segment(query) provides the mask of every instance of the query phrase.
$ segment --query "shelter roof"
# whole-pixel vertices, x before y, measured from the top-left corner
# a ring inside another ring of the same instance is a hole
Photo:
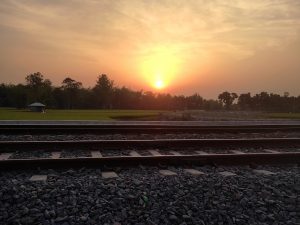
[[[33,103],[27,106],[32,107],[45,107],[45,105],[41,103],[37,102]]]

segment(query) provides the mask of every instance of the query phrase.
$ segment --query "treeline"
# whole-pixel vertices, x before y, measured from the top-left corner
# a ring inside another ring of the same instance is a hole
[[[217,100],[207,100],[196,94],[190,96],[163,94],[156,94],[148,91],[136,91],[123,87],[116,86],[112,80],[107,75],[103,74],[98,76],[95,86],[91,88],[84,88],[80,82],[68,77],[64,79],[59,87],[55,87],[49,79],[45,79],[41,73],[37,72],[26,76],[25,80],[25,84],[19,84],[15,85],[2,83],[0,86],[0,107],[6,107],[25,108],[30,104],[34,102],[40,102],[44,104],[49,108],[66,109],[150,109],[173,110],[195,109],[212,110],[220,110],[224,109],[231,110],[246,110],[282,112],[300,112],[300,96],[296,97],[290,96],[287,92],[282,96],[275,94],[264,92],[253,96],[249,93],[239,95],[235,93],[224,92],[219,95]]]

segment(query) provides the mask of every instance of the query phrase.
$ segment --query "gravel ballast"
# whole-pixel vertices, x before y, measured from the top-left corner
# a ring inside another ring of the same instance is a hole
[[[114,134],[98,135],[92,134],[70,135],[57,134],[53,135],[50,134],[44,135],[0,135],[0,141],[57,141],[61,140],[65,141],[70,140],[135,140],[142,139],[140,140],[165,139],[207,139],[222,138],[226,139],[245,138],[300,138],[300,132],[273,132],[271,133],[239,133],[235,134],[231,133],[209,133],[205,134],[189,133],[177,133],[155,134]]]
[[[171,152],[176,152],[182,155],[199,155],[198,151],[202,151],[209,154],[233,154],[232,150],[239,151],[245,153],[271,153],[264,151],[264,149],[277,151],[280,152],[300,152],[300,149],[296,147],[276,148],[260,148],[262,147],[254,148],[234,148],[226,147],[222,148],[218,147],[214,148],[200,147],[177,147],[171,147],[167,148],[155,148],[151,149],[149,148],[131,149],[127,148],[113,149],[92,148],[90,149],[86,148],[78,149],[64,149],[60,148],[59,153],[61,151],[60,158],[69,158],[88,157],[92,157],[91,151],[94,150],[99,151],[103,157],[120,156],[130,156],[130,152],[134,150],[135,151],[142,156],[152,156],[151,150],[155,150],[162,155],[175,155]],[[55,149],[51,150],[50,148],[44,151],[40,150],[27,150],[9,151],[13,154],[8,159],[22,159],[45,158],[51,158],[51,151],[58,151]]]
[[[51,153],[47,151],[38,150],[32,151],[20,151],[22,150],[13,152],[12,156],[10,156],[10,159],[24,159],[41,158],[49,158],[51,155]]]
[[[255,173],[250,167],[193,167],[205,173],[204,175],[194,176],[185,173],[182,167],[174,168],[165,168],[177,173],[177,175],[165,177],[159,174],[159,167],[141,167],[122,169],[113,168],[107,170],[114,171],[118,174],[118,178],[108,179],[101,178],[101,169],[55,170],[1,171],[0,176],[0,224],[56,224],[60,225],[83,224],[168,224],[219,224],[270,224],[295,225],[300,223],[300,175],[298,167],[269,167],[264,166],[257,169],[264,169],[277,174],[269,176]],[[49,176],[47,182],[35,182],[29,181],[30,177],[37,174]],[[225,177],[218,173],[226,171],[234,173],[237,175]]]

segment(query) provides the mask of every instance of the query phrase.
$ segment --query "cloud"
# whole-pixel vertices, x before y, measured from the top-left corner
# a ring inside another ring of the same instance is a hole
[[[230,0],[226,1],[220,0],[155,0],[151,1],[145,0],[88,0],[84,1],[76,0],[61,1],[57,0],[2,0],[0,6],[0,48],[5,50],[8,58],[12,59],[10,68],[7,64],[6,67],[14,71],[14,57],[17,57],[15,48],[21,49],[19,53],[29,56],[34,52],[48,58],[51,63],[57,54],[70,64],[78,62],[94,64],[91,71],[95,71],[99,68],[110,68],[117,73],[132,73],[128,70],[138,73],[135,63],[161,49],[167,48],[182,61],[182,65],[195,71],[202,68],[230,62],[235,63],[252,57],[264,50],[279,48],[293,42],[299,38],[300,22],[300,2],[296,0]],[[30,68],[35,68],[34,60],[31,60]],[[4,63],[3,59],[0,63],[0,67]],[[82,72],[83,68],[76,69]],[[59,69],[57,73],[63,73]]]
[[[192,44],[196,47],[211,49],[214,44],[219,48],[219,44],[235,45],[239,48],[254,49],[262,42],[277,43],[295,36],[295,27],[300,27],[299,1],[225,1],[178,1],[142,1],[138,0],[124,1],[80,1],[76,0],[68,1],[4,1],[0,5],[1,19],[0,24],[26,33],[34,38],[40,38],[45,42],[57,45],[61,44],[62,48],[75,45],[79,43],[106,48],[112,48],[120,43],[125,42],[133,46],[146,43],[165,42],[179,43],[183,42]]]

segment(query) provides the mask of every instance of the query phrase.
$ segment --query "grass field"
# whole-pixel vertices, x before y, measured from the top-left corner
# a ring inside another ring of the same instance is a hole
[[[269,113],[265,115],[268,117],[266,118],[277,119],[300,119],[300,113]]]
[[[46,113],[32,112],[25,110],[21,110],[5,108],[0,108],[0,120],[131,120],[129,119],[136,120],[141,119],[152,118],[157,116],[164,111],[144,110],[50,110],[46,110]]]
[[[218,111],[210,112],[201,110],[171,111],[145,110],[52,110],[48,109],[45,113],[31,112],[27,110],[20,110],[8,108],[0,108],[0,120],[155,120],[159,119],[168,120],[204,120],[208,121],[221,120],[246,120],[269,119],[300,119],[300,113],[268,113],[250,112],[230,111],[226,112],[222,111]],[[159,116],[159,114],[163,114],[163,116]]]

